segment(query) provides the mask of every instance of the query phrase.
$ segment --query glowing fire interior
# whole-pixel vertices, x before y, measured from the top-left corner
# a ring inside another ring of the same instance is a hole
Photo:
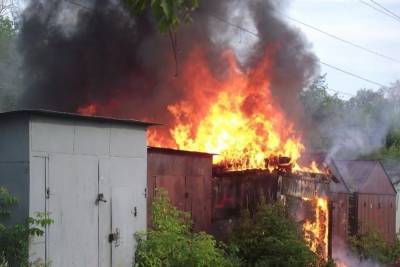
[[[303,228],[305,236],[306,241],[310,246],[311,250],[321,257],[326,260],[328,257],[328,225],[329,221],[328,212],[328,199],[320,197],[316,197],[314,198],[302,198],[304,201],[311,202],[312,206],[315,207],[315,220],[312,221],[308,220],[303,224]]]
[[[225,64],[217,75],[211,71],[206,59],[205,52],[200,48],[193,48],[187,61],[181,64],[179,76],[174,80],[167,83],[166,90],[172,85],[182,89],[180,100],[171,102],[166,108],[170,118],[165,123],[168,130],[158,127],[150,128],[148,136],[148,142],[150,146],[166,147],[184,150],[205,152],[216,154],[213,159],[215,164],[223,165],[227,170],[261,169],[274,168],[265,161],[274,162],[282,156],[290,159],[291,171],[321,172],[315,162],[307,167],[298,165],[298,160],[305,149],[300,136],[295,130],[293,125],[288,119],[278,101],[270,91],[271,70],[274,66],[273,61],[274,55],[278,46],[271,46],[252,68],[243,68],[238,62],[233,52],[228,51],[223,55]],[[89,115],[100,113],[108,113],[108,105],[91,103],[78,109],[79,113]]]
[[[266,57],[262,60],[252,69],[244,69],[239,66],[233,53],[227,52],[225,56],[227,64],[223,77],[215,77],[208,68],[201,51],[195,49],[189,63],[182,67],[182,74],[186,95],[185,100],[169,105],[167,109],[172,116],[174,122],[169,131],[170,138],[166,138],[165,134],[155,128],[150,130],[149,137],[149,145],[175,148],[185,150],[214,153],[214,163],[224,165],[228,170],[262,169],[268,168],[265,160],[282,156],[290,158],[293,171],[299,171],[320,172],[315,162],[308,167],[300,167],[297,162],[305,148],[301,140],[301,136],[295,132],[293,124],[287,120],[283,111],[269,90],[270,82],[268,75],[273,64],[269,58],[274,49],[267,50]]]

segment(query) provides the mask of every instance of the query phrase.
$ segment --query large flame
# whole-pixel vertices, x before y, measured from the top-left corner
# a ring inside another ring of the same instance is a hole
[[[179,149],[212,153],[216,154],[213,163],[222,164],[231,170],[238,170],[259,168],[266,169],[266,159],[279,156],[289,157],[295,170],[302,170],[296,163],[304,149],[300,135],[296,133],[292,123],[287,120],[281,108],[271,93],[269,72],[273,65],[270,59],[275,49],[267,49],[265,58],[252,69],[244,69],[239,66],[233,53],[229,52],[225,53],[227,64],[222,77],[215,77],[208,68],[201,50],[195,49],[188,63],[182,67],[184,84],[187,95],[186,99],[168,106],[168,111],[172,114],[175,124],[170,130],[170,134],[174,141],[174,147]],[[149,135],[149,144],[153,146],[164,146],[171,147],[171,143],[156,129],[152,129]],[[305,170],[315,172],[320,172],[315,164]]]
[[[166,112],[169,112],[171,119],[166,123],[169,130],[155,127],[149,130],[148,143],[152,146],[166,147],[194,151],[206,152],[215,154],[213,163],[222,165],[228,170],[261,169],[270,168],[265,161],[273,161],[282,156],[290,159],[291,170],[298,171],[321,172],[315,162],[308,167],[300,167],[297,162],[305,148],[301,140],[300,134],[296,133],[294,126],[287,118],[278,102],[272,94],[270,88],[271,70],[274,66],[273,58],[280,46],[270,46],[252,68],[246,69],[238,64],[235,55],[230,51],[224,52],[225,65],[220,67],[218,76],[211,71],[208,63],[209,59],[202,48],[194,48],[187,60],[181,64],[179,76],[173,81],[167,82],[166,89],[172,85],[182,87],[182,95],[177,98],[181,99],[168,105]],[[107,108],[92,103],[77,110],[81,113],[87,115],[95,114]]]
[[[326,261],[328,257],[328,226],[329,222],[328,207],[328,199],[320,197],[316,197],[311,199],[307,198],[303,198],[304,201],[311,201],[315,210],[315,221],[308,220],[303,224],[303,228],[305,235],[306,240],[310,246],[311,250],[321,257]]]

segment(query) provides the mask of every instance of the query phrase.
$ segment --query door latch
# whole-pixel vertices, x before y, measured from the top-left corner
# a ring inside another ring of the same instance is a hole
[[[108,239],[109,243],[115,242],[115,247],[118,247],[120,244],[120,233],[119,228],[116,228],[115,233],[111,233],[108,235]]]
[[[99,193],[96,200],[96,204],[100,203],[98,202],[102,202],[106,203],[108,201],[104,199],[104,194],[103,193]]]

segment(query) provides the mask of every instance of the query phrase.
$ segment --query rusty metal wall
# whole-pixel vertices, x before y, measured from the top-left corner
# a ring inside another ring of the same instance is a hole
[[[381,231],[382,235],[386,240],[390,242],[394,242],[396,237],[395,226],[395,206],[396,196],[390,195],[364,194],[359,193],[357,196],[357,215],[358,233],[364,233],[368,231],[368,229],[375,229]]]
[[[276,200],[277,188],[277,182],[278,178],[276,174],[271,174],[265,171],[259,172],[245,172],[229,173],[225,175],[215,176],[213,180],[212,205],[213,214],[212,219],[214,221],[232,219],[240,217],[240,213],[242,209],[248,209],[251,211],[255,209],[260,201],[263,199],[268,203]]]
[[[331,200],[332,214],[331,218],[332,222],[332,234],[331,232],[333,242],[335,248],[335,243],[341,244],[346,241],[348,236],[349,231],[348,227],[349,217],[349,194],[343,193],[331,193]]]
[[[148,226],[151,226],[151,205],[155,192],[155,188],[161,187],[166,189],[173,205],[184,211],[190,212],[192,216],[195,231],[208,231],[211,223],[211,187],[212,165],[212,155],[204,153],[191,152],[160,148],[148,147],[148,161],[147,180],[148,196],[147,200],[148,210]]]

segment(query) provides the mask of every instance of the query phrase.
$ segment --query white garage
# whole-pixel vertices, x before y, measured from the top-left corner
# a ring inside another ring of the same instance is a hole
[[[19,198],[19,203],[10,222],[21,222],[36,212],[47,212],[54,221],[47,229],[43,237],[31,241],[29,254],[32,261],[40,258],[47,263],[57,267],[88,266],[132,266],[135,247],[134,232],[146,230],[146,171],[147,167],[146,130],[151,124],[143,122],[102,117],[91,117],[74,114],[35,110],[25,110],[0,113],[0,186],[6,187],[11,193]]]

